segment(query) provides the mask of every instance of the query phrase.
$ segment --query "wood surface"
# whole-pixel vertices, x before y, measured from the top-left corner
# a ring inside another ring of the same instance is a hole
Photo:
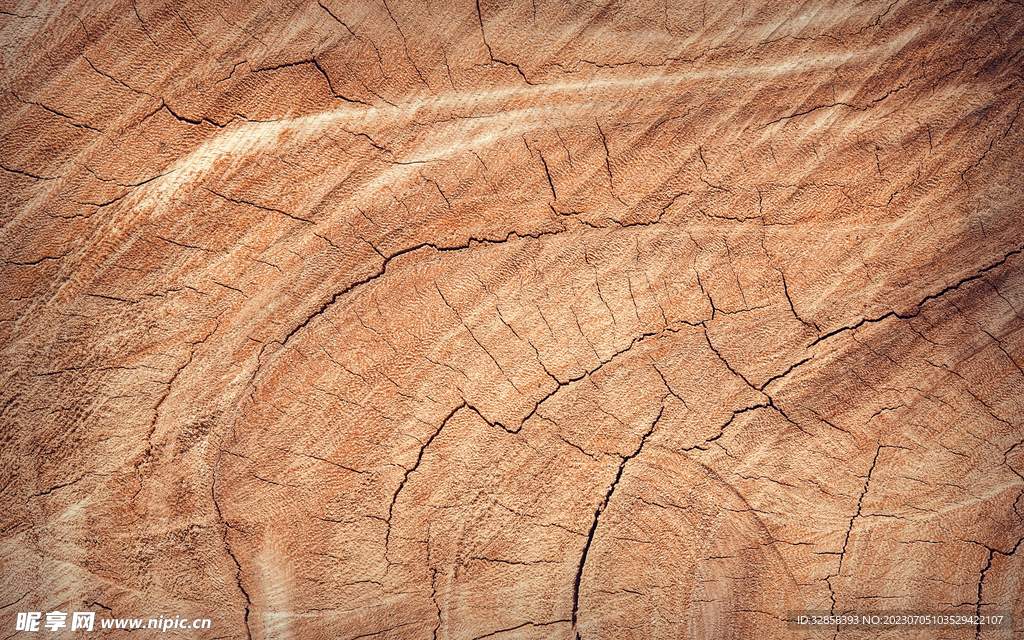
[[[13,637],[15,611],[95,611],[99,617],[208,617],[213,629],[179,637],[274,639],[1024,638],[1024,333],[1024,82],[1024,6],[1019,2],[828,1],[620,2],[341,0],[262,2],[44,2],[0,1],[0,598],[3,637]],[[792,610],[1015,611],[1015,630],[795,631],[785,621]],[[103,638],[153,633],[103,631]]]

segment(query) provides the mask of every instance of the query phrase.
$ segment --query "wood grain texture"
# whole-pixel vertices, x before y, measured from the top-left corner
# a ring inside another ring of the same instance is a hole
[[[1019,2],[614,2],[341,0],[221,3],[0,1],[0,422],[0,556],[4,634],[13,633],[15,610],[94,610],[101,617],[210,617],[202,638],[585,639],[807,637],[785,625],[788,610],[1016,611],[1015,631],[956,630],[946,638],[1006,638],[1024,635],[1024,409],[1024,160],[1023,9]],[[836,636],[932,638],[928,630]]]

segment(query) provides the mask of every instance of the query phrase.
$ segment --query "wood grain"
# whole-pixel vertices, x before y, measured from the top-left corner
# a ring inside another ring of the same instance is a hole
[[[1019,637],[1024,631],[1021,542],[1024,537],[1024,320],[1023,11],[1019,2],[748,2],[714,3],[381,0],[211,3],[97,1],[0,3],[0,422],[0,559],[5,634],[17,611],[95,610],[99,617],[208,616],[214,624],[201,638],[583,638],[801,638],[785,624],[789,610],[1015,611],[1014,631],[955,630],[941,637]],[[935,630],[870,635],[930,639]]]

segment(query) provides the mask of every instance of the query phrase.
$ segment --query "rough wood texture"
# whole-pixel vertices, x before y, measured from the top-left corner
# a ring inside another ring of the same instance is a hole
[[[1024,635],[1024,444],[1023,116],[1024,9],[1019,2],[761,1],[727,3],[343,0],[251,3],[6,2],[0,13],[0,225],[2,509],[3,634],[12,633],[15,610],[93,610],[106,617],[212,617],[204,638],[767,638],[832,636],[787,630],[788,610],[911,609],[1018,612],[1014,638]],[[888,635],[935,638],[933,630]],[[974,638],[971,628],[942,637]]]

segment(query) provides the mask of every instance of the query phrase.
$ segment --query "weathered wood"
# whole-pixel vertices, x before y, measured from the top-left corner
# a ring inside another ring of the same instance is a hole
[[[1022,7],[1014,2],[617,3],[475,2],[129,3],[5,3],[0,14],[3,92],[0,96],[0,379],[3,631],[13,633],[17,611],[97,611],[97,618],[210,617],[204,638],[797,638],[784,621],[792,610],[1016,611],[1015,634],[1022,633],[1024,322]],[[972,627],[942,637],[976,637]]]

